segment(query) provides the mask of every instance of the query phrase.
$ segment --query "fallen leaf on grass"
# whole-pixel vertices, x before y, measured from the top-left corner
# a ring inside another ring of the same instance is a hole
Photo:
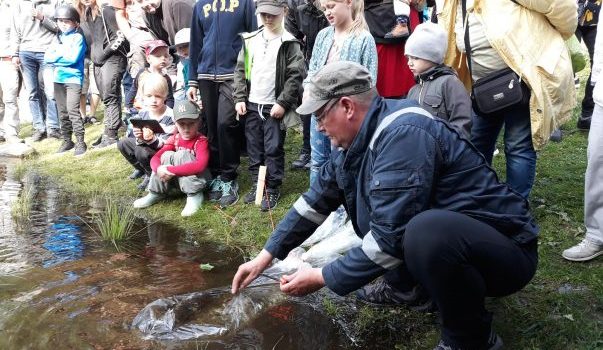
[[[199,266],[201,270],[208,271],[212,270],[214,267],[214,266],[208,263],[204,264],[200,264]]]
[[[567,315],[563,315],[563,317],[571,321],[574,321],[573,315],[571,314],[565,314]]]

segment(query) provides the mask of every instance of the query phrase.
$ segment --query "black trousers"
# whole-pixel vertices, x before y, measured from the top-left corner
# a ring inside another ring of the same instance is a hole
[[[302,122],[303,141],[302,148],[300,153],[306,154],[310,155],[311,150],[310,139],[311,115],[300,115]]]
[[[54,91],[56,104],[60,122],[60,128],[61,134],[64,140],[71,140],[72,133],[76,135],[76,140],[82,142],[84,141],[84,135],[85,131],[82,119],[80,115],[80,105],[81,85],[77,84],[64,84],[54,82]]]
[[[137,145],[135,137],[125,137],[118,140],[117,147],[126,160],[135,168],[142,171],[147,175],[150,176],[152,172],[150,164],[151,159],[157,151],[145,144]]]
[[[220,176],[223,181],[231,181],[237,179],[237,169],[240,164],[240,157],[241,143],[243,136],[240,125],[237,119],[232,94],[232,80],[221,82],[206,80],[199,80],[199,92],[201,95],[207,128],[207,135],[210,147],[210,154],[209,167],[213,177]]]
[[[108,59],[102,66],[95,66],[94,73],[98,90],[105,106],[104,125],[104,133],[108,136],[113,138],[117,137],[117,131],[121,124],[121,104],[122,100],[121,91],[121,84],[123,75],[126,68],[127,61],[125,57],[116,53]]]
[[[249,161],[249,169],[253,183],[257,183],[259,168],[262,165],[267,166],[266,183],[267,188],[276,189],[281,186],[284,175],[285,157],[284,144],[286,133],[282,128],[282,119],[277,119],[270,117],[270,111],[273,105],[258,105],[254,103],[248,103],[245,117],[245,132],[247,143],[247,150]]]
[[[592,72],[595,42],[597,30],[597,26],[578,26],[576,30],[576,35],[579,40],[583,40],[587,48],[589,54],[590,60],[590,67]],[[594,109],[594,101],[592,96],[594,87],[591,84],[591,73],[588,78],[585,88],[585,93],[584,97],[582,101],[581,117],[580,118],[584,120],[590,120]]]
[[[405,266],[400,267],[401,275],[409,274],[424,287],[439,309],[441,320],[441,337],[447,344],[465,349],[476,349],[486,344],[491,328],[492,315],[485,309],[484,300],[486,296],[498,297],[509,295],[523,288],[534,276],[538,261],[536,240],[526,244],[520,245],[487,224],[460,213],[442,210],[432,209],[419,214],[408,222],[403,242]]]

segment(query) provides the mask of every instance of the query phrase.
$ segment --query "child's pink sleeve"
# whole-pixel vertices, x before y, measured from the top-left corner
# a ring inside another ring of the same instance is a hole
[[[176,166],[168,166],[167,170],[176,175],[177,176],[187,176],[196,175],[202,173],[206,168],[208,164],[209,158],[209,149],[208,142],[207,138],[203,136],[199,136],[195,143],[196,143],[194,151],[196,160],[194,161]]]
[[[152,158],[150,162],[150,165],[153,172],[156,172],[158,167],[161,165],[161,155],[167,151],[174,151],[175,149],[175,139],[174,135],[171,135],[161,148]]]

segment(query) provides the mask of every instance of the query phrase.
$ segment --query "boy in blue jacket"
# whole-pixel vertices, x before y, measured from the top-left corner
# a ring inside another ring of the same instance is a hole
[[[214,0],[198,0],[195,5],[192,18],[189,49],[190,59],[190,69],[188,75],[188,84],[187,97],[191,102],[202,103],[211,153],[209,166],[214,180],[210,183],[209,200],[218,202],[222,208],[235,204],[239,200],[237,177],[237,169],[240,164],[241,141],[244,137],[239,122],[236,117],[232,86],[238,54],[242,46],[242,39],[239,33],[255,31],[257,27],[254,0],[235,0],[223,1],[218,7]]]
[[[56,40],[45,53],[44,61],[54,65],[54,89],[56,102],[60,120],[60,128],[63,141],[56,153],[62,153],[75,148],[74,155],[80,155],[86,152],[87,147],[84,141],[84,125],[79,112],[81,92],[84,74],[84,65],[86,46],[85,38],[78,29],[80,20],[78,11],[70,5],[64,5],[57,8],[54,16],[60,31]],[[72,140],[72,132],[76,137],[76,144]]]

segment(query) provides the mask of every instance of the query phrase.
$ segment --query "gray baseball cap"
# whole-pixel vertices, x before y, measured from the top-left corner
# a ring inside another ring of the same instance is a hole
[[[184,100],[180,100],[176,101],[173,110],[174,117],[172,118],[176,121],[183,119],[199,119],[201,111],[199,107],[194,103],[186,99]]]
[[[256,10],[255,14],[258,15],[261,13],[267,13],[275,16],[283,13],[283,8],[288,7],[287,0],[256,0]]]
[[[329,101],[335,98],[359,94],[367,91],[372,88],[372,80],[369,71],[363,66],[357,63],[349,61],[336,61],[323,66],[315,75],[305,87],[307,89],[309,97],[296,109],[297,113],[304,115],[314,113]]]

